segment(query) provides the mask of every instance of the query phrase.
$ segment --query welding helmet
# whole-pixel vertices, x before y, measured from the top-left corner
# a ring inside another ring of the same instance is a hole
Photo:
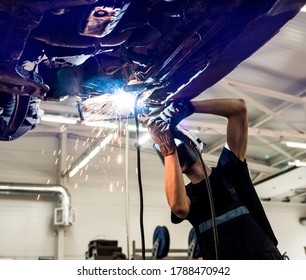
[[[178,156],[179,160],[180,166],[186,171],[192,167],[196,162],[199,158],[199,154],[203,151],[204,144],[199,138],[192,134],[188,131],[184,129],[179,126],[177,126],[177,128],[180,132],[179,136],[183,139],[175,138],[174,139],[174,143],[175,141]],[[160,152],[159,145],[155,143],[154,142],[153,147],[164,164],[164,158],[162,154]]]

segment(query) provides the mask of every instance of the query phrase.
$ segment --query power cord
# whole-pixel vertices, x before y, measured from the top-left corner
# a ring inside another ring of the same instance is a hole
[[[194,149],[198,155],[201,161],[201,162],[204,172],[207,184],[207,187],[211,214],[212,225],[214,241],[215,255],[217,261],[219,258],[219,245],[217,229],[216,220],[215,210],[214,205],[212,193],[212,190],[209,178],[205,166],[204,161],[199,151],[195,146]]]
[[[137,167],[138,183],[139,187],[140,203],[140,226],[142,250],[142,259],[145,260],[145,242],[144,231],[143,212],[143,207],[144,209],[143,202],[143,191],[141,173],[140,149],[139,140],[139,124],[138,117],[137,104],[139,99],[141,95],[141,94],[142,93],[138,94],[135,100],[134,110],[134,114],[136,127],[136,137],[137,157]]]

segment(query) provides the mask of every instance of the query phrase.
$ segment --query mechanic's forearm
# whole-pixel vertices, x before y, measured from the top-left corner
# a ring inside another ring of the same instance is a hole
[[[188,215],[189,211],[190,202],[188,197],[186,193],[184,181],[180,165],[178,159],[177,152],[174,153],[165,157],[164,156],[165,164],[165,191],[168,202],[172,212],[176,214],[179,218],[184,218]]]
[[[228,118],[241,114],[245,114],[246,110],[246,106],[244,101],[242,99],[228,98],[220,98],[218,99],[214,99],[195,101],[191,101],[191,102],[194,107],[194,112],[197,113],[201,113],[212,114],[222,116]]]
[[[247,147],[248,131],[248,123],[247,108],[245,103],[243,99],[225,98],[217,99],[197,101],[193,101],[192,104],[194,107],[194,112],[199,113],[204,113],[217,115],[225,117],[228,119],[226,138],[227,143],[231,151],[241,160],[245,160]]]

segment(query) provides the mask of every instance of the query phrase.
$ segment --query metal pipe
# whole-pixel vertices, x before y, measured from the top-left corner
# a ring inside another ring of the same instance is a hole
[[[69,192],[65,187],[61,186],[40,185],[34,184],[29,185],[29,184],[4,183],[3,183],[0,183],[0,194],[13,195],[26,195],[41,194],[57,196],[59,200],[60,208],[61,206],[63,216],[62,219],[63,221],[62,226],[67,226],[71,225],[70,220],[71,201]]]
[[[129,149],[129,131],[127,128],[128,124],[128,120],[127,119],[126,125],[126,129],[125,148],[125,200],[126,220],[126,224],[127,244],[127,255],[129,260],[130,258],[130,210],[129,205],[130,207],[129,196],[129,182],[128,177],[129,167],[128,163]]]

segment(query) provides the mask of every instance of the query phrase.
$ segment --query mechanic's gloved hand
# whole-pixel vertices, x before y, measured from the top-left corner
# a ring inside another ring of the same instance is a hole
[[[148,122],[147,127],[152,139],[155,143],[159,145],[159,148],[162,155],[165,156],[169,155],[175,152],[176,147],[173,136],[172,131],[171,132],[172,128],[171,125],[162,120],[159,116],[155,118],[151,119]]]
[[[183,100],[178,100],[173,102],[160,113],[160,117],[167,123],[168,123],[175,127],[176,126],[185,118],[189,116],[194,113],[194,108],[190,101],[186,99],[181,99]]]

